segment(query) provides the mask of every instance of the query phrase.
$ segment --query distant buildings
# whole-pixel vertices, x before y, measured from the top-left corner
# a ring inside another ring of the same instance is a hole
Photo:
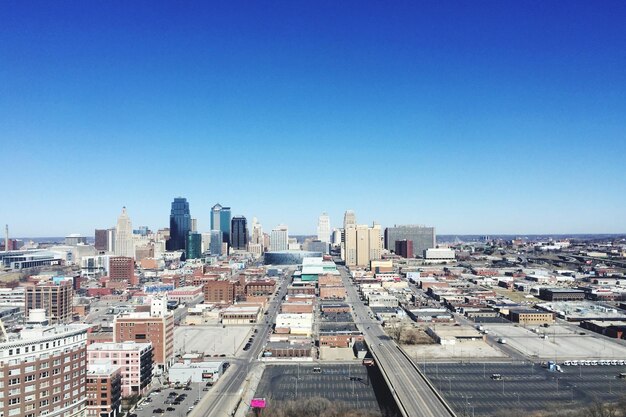
[[[436,246],[435,228],[416,225],[400,225],[386,228],[384,234],[385,246],[386,250],[395,251],[395,242],[398,240],[403,240],[412,241],[413,249],[414,254],[422,255],[426,249],[433,248]]]
[[[381,229],[380,225],[374,223],[372,227],[365,225],[356,225],[356,219],[353,211],[347,210],[344,216],[344,237],[342,247],[342,252],[343,258],[347,266],[368,266],[371,260],[377,260],[381,258]]]
[[[318,218],[317,233],[317,240],[329,244],[330,242],[330,219],[327,213],[323,212]]]
[[[402,240],[395,240],[395,253],[400,256],[404,258],[414,258],[413,241],[404,239]]]
[[[115,255],[120,256],[124,256],[134,258],[135,255],[131,220],[128,215],[125,207],[124,206],[118,219],[115,236]]]
[[[65,245],[70,246],[75,246],[81,244],[87,244],[87,238],[78,234],[71,234],[67,236],[66,236],[64,241]]]
[[[191,229],[191,220],[189,204],[185,198],[179,197],[174,199],[171,205],[170,224],[170,238],[167,242],[167,250],[171,251],[186,250],[187,236]]]
[[[231,225],[231,248],[238,250],[246,250],[248,241],[248,236],[247,221],[245,217],[241,216],[237,216],[232,218]]]
[[[222,234],[222,242],[230,244],[231,211],[230,207],[223,207],[218,203],[212,207],[211,212],[211,230],[220,230]]]
[[[59,277],[51,281],[42,282],[35,285],[30,285],[26,287],[25,298],[25,310],[29,316],[27,320],[31,319],[30,314],[35,310],[43,310],[45,315],[49,322],[53,324],[64,323],[70,323],[73,318],[73,291],[72,280]]]
[[[186,255],[187,259],[200,259],[202,252],[202,234],[195,232],[189,232],[187,236]]]
[[[109,241],[108,243],[109,235],[109,229],[95,229],[95,241],[94,246],[96,250],[100,252],[109,250]]]
[[[277,251],[283,251],[288,250],[288,246],[289,242],[288,237],[288,229],[286,225],[280,225],[272,230],[270,237],[270,251],[274,252]]]
[[[218,255],[216,256],[222,255],[222,232],[219,230],[211,230],[210,235],[210,243],[209,250],[211,255]]]
[[[252,223],[252,230],[250,243],[255,244],[259,244],[263,247],[264,235],[262,225],[258,222],[256,217],[254,217]]]
[[[125,288],[131,285],[137,285],[139,281],[135,279],[134,268],[135,266],[133,258],[120,256],[118,257],[113,257],[109,258],[109,281],[112,283],[118,283]]]

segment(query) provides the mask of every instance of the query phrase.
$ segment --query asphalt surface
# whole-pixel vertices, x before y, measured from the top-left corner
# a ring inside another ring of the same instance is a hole
[[[489,416],[511,408],[530,412],[552,409],[579,409],[597,400],[604,401],[615,401],[626,393],[626,380],[615,378],[621,372],[626,372],[626,366],[563,367],[564,373],[552,372],[536,364],[506,363],[482,363],[478,364],[439,363],[427,365],[426,374],[456,411],[458,416]],[[501,380],[492,379],[492,374],[501,374]]]
[[[272,329],[271,325],[275,322],[276,317],[282,298],[286,295],[288,283],[291,282],[293,270],[289,270],[283,279],[279,281],[281,285],[273,299],[268,304],[267,315],[262,316],[259,323],[250,328],[257,330],[251,346],[247,351],[240,350],[237,359],[231,361],[229,369],[224,374],[189,416],[194,417],[221,417],[234,415],[231,412],[242,396],[248,374],[253,363],[258,359]]]
[[[357,324],[363,333],[375,361],[389,382],[392,393],[403,415],[407,417],[441,417],[453,415],[444,404],[433,389],[429,386],[428,382],[417,370],[409,358],[405,356],[394,341],[388,337],[378,322],[370,316],[370,309],[362,303],[358,295],[355,286],[351,281],[346,268],[342,266],[338,266],[344,285],[347,290],[348,301],[352,305]]]
[[[276,401],[285,401],[305,398],[322,397],[334,402],[341,402],[351,409],[366,409],[380,414],[380,408],[366,369],[361,363],[347,364],[322,364],[278,365],[271,365],[267,366],[256,392],[257,397],[266,398],[269,402]],[[313,372],[314,367],[320,367],[320,373]]]
[[[195,383],[190,385],[191,390],[177,389],[164,389],[159,393],[153,391],[138,407],[134,412],[139,417],[163,416],[174,417],[183,417],[187,415],[190,409],[197,406],[193,403],[200,399],[205,392],[203,391],[204,384]],[[165,404],[165,402],[173,391],[179,395],[185,394],[186,398],[178,404]],[[162,409],[165,413],[154,413],[158,409]],[[174,410],[167,411],[167,408],[173,408]]]

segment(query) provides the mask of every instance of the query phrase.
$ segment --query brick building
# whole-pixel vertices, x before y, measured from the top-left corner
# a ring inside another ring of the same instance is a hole
[[[233,304],[236,299],[236,283],[229,280],[213,280],[205,282],[203,287],[204,293],[204,299],[205,303],[218,303]]]
[[[319,288],[319,295],[320,299],[325,300],[344,300],[346,297],[346,292],[345,287],[335,286],[324,286]]]
[[[36,285],[27,285],[25,293],[25,310],[28,316],[31,310],[38,309],[44,309],[46,316],[51,324],[64,323],[71,323],[73,315],[73,297],[74,291],[72,285],[72,280],[55,280],[51,281],[43,281]]]
[[[107,360],[99,363],[95,363],[88,365],[86,380],[87,404],[86,408],[88,417],[117,417],[121,413],[122,383],[122,378],[121,367],[116,365],[112,365],[112,362]]]
[[[135,312],[118,315],[114,321],[114,341],[118,343],[132,341],[139,343],[151,342],[154,350],[154,361],[157,366],[162,369],[166,369],[173,363],[174,351],[174,319],[173,314],[169,313],[163,316],[155,316],[149,312]]]
[[[105,361],[111,361],[112,366],[121,366],[121,395],[124,397],[144,394],[149,390],[153,372],[154,356],[153,348],[151,343],[141,343],[127,342],[121,343],[110,342],[106,343],[95,343],[89,346],[87,351],[88,361],[89,365],[96,365]]]
[[[58,417],[79,417],[85,414],[86,335],[88,326],[79,324],[46,326],[39,324],[23,329],[16,338],[0,343],[0,385],[0,415],[7,416],[33,417],[37,416]],[[45,320],[42,313],[37,320]]]
[[[128,286],[135,286],[139,283],[137,278],[134,273],[134,262],[133,258],[121,256],[114,257],[111,257],[109,261],[109,283],[124,283]]]
[[[245,296],[269,296],[273,294],[275,290],[276,286],[276,280],[259,280],[257,281],[250,281],[245,284]]]
[[[395,253],[400,256],[404,258],[414,258],[413,242],[412,240],[408,240],[395,240]]]

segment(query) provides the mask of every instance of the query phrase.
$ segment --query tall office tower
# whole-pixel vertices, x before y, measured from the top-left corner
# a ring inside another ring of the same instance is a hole
[[[125,256],[134,258],[134,245],[132,233],[132,226],[131,221],[127,214],[126,207],[123,207],[122,212],[118,219],[115,236],[115,255],[120,256]]]
[[[356,260],[357,261],[356,265],[361,266],[368,265],[369,261],[369,251],[370,247],[369,240],[369,229],[367,225],[357,225],[356,228],[356,255],[357,253]]]
[[[283,251],[288,250],[288,227],[285,225],[280,225],[272,230],[270,237],[270,251]]]
[[[317,238],[318,240],[327,244],[330,243],[330,220],[328,214],[325,212],[320,215],[318,219],[317,232]]]
[[[115,249],[116,229],[114,228],[109,228],[111,229],[107,229],[107,247],[106,251],[108,252],[115,253]]]
[[[342,253],[344,261],[347,266],[353,266],[357,265],[357,231],[356,227],[349,227],[344,230],[344,241],[342,244]]]
[[[201,256],[202,250],[202,234],[195,232],[189,232],[187,239],[186,252],[186,259],[199,259]]]
[[[32,310],[44,310],[45,316],[51,324],[66,323],[72,322],[73,318],[73,296],[74,292],[71,278],[66,279],[62,278],[60,279],[56,278],[52,281],[47,281],[41,282],[36,285],[30,285],[26,287],[25,298],[25,311],[28,316],[27,318],[30,322],[30,314]]]
[[[202,253],[208,252],[210,250],[211,234],[210,232],[202,232],[201,235],[201,249]]]
[[[413,243],[413,250],[414,254],[419,255],[423,254],[424,250],[436,247],[436,239],[435,228],[416,225],[405,225],[395,226],[386,228],[384,234],[385,248],[388,250],[395,250],[395,242],[398,240],[411,240]]]
[[[356,219],[355,212],[352,210],[347,210],[344,214],[344,229],[346,229],[349,227],[356,227]]]
[[[244,216],[236,216],[232,218],[231,225],[231,245],[233,249],[240,250],[245,250],[247,246],[248,240],[248,236],[247,221]]]
[[[351,228],[356,228],[356,217],[354,211],[348,209],[344,214],[343,228],[341,234],[341,258],[346,261],[346,265],[352,265],[356,265],[356,252],[353,254],[355,258],[350,260],[355,263],[348,264],[347,253],[347,230]],[[354,243],[354,250],[356,250],[356,243]],[[353,237],[356,239],[356,236]]]
[[[374,222],[373,225],[368,231],[369,235],[369,261],[373,260],[377,260],[381,259],[382,243],[382,230],[380,225]]]
[[[77,324],[48,326],[42,313],[37,319],[31,314],[32,321],[16,335],[0,342],[0,371],[5,376],[0,391],[2,398],[0,413],[5,416],[81,417],[85,415],[86,399],[86,350],[88,325]]]
[[[364,267],[368,266],[371,260],[376,260],[381,259],[381,226],[375,223],[371,228],[366,225],[357,225],[355,228],[350,225],[345,230],[345,247],[344,251],[345,261],[347,266],[359,266]]]
[[[189,204],[185,198],[178,197],[174,199],[171,205],[170,224],[170,238],[167,242],[167,250],[172,251],[185,250],[188,234],[191,229],[191,220]]]
[[[250,243],[255,244],[259,244],[263,245],[263,232],[262,225],[258,222],[256,217],[254,217],[252,223],[252,234],[251,238]]]
[[[191,227],[190,231],[193,232],[197,232],[197,220],[196,218],[192,218],[191,221]]]
[[[108,230],[106,229],[95,229],[95,241],[94,246],[97,251],[107,251],[108,249]]]
[[[211,255],[218,255],[216,256],[222,255],[222,234],[220,230],[213,230],[209,233],[211,233],[209,250]]]
[[[331,243],[333,246],[337,246],[341,244],[341,240],[342,230],[337,228],[334,228],[331,234]]]
[[[220,230],[222,233],[222,242],[228,243],[230,246],[230,238],[231,216],[231,211],[230,207],[223,207],[218,203],[212,207],[211,216],[211,230]]]

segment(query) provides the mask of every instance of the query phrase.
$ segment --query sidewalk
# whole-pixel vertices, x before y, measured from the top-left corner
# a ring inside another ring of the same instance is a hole
[[[255,362],[248,374],[243,390],[242,399],[237,410],[236,409],[235,417],[245,417],[250,409],[249,405],[251,401],[255,396],[256,390],[260,381],[265,368],[265,364],[260,362]]]

